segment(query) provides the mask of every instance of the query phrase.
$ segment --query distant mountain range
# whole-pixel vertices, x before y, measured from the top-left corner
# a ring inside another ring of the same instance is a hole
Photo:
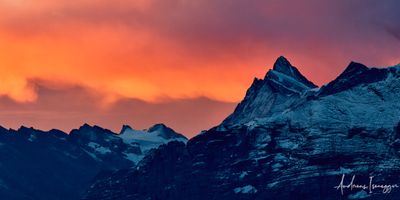
[[[25,127],[16,130],[0,128],[0,199],[9,200],[72,200],[80,198],[90,185],[91,181],[100,171],[107,170],[128,169],[141,160],[148,151],[171,141],[179,141],[185,143],[188,139],[162,124],[158,124],[146,130],[141,131],[135,130],[128,126],[124,126],[119,134],[97,126],[91,126],[86,124],[77,129],[73,130],[68,134],[58,130],[51,130],[47,132]]]
[[[170,200],[189,199],[193,200],[214,199],[223,200],[230,199],[325,200],[350,199],[399,199],[400,188],[393,187],[390,193],[385,194],[381,189],[364,190],[357,188],[340,190],[340,184],[343,174],[347,176],[344,183],[349,184],[353,175],[358,175],[355,184],[368,184],[372,175],[374,184],[400,184],[400,66],[384,68],[369,68],[359,63],[351,62],[342,74],[326,85],[318,87],[308,80],[284,57],[279,57],[273,67],[266,75],[264,79],[256,79],[248,90],[244,99],[230,116],[225,119],[220,125],[202,133],[185,143],[177,141],[162,145],[157,149],[150,152],[133,168],[100,173],[82,199],[87,200]]]

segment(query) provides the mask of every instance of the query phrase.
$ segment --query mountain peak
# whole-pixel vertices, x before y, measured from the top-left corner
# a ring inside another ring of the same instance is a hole
[[[268,72],[266,76],[266,78],[268,78],[275,72],[277,72],[287,76],[305,85],[306,87],[311,88],[316,88],[317,86],[302,75],[299,70],[288,61],[284,56],[279,56],[281,57],[278,57],[273,66],[273,69]]]
[[[283,56],[279,56],[275,62],[273,66],[273,70],[283,73],[285,73],[285,74],[289,72],[290,73],[292,67],[293,67],[289,61]]]
[[[324,96],[341,92],[359,85],[372,83],[380,81],[386,78],[390,70],[387,69],[369,68],[363,64],[352,61],[346,68],[337,78],[326,85],[326,86],[322,87],[319,93],[319,96]]]
[[[165,138],[163,139],[181,138],[188,139],[181,134],[176,132],[171,128],[170,128],[164,124],[160,123],[154,125],[148,129],[148,132],[153,133],[157,133],[159,136]]]
[[[127,125],[123,125],[121,129],[120,134],[124,133],[126,130],[133,130],[131,126]]]
[[[87,123],[84,123],[83,125],[79,127],[79,129],[88,128],[92,128],[92,126]]]
[[[91,137],[95,135],[108,134],[115,135],[117,134],[108,129],[106,129],[96,125],[92,126],[87,123],[85,123],[77,129],[75,129],[71,130],[70,135],[87,137]]]
[[[351,61],[349,65],[347,67],[342,74],[343,75],[347,75],[351,74],[360,73],[365,71],[369,69],[368,67],[360,63],[359,63],[352,61]]]
[[[23,126],[20,126],[20,129],[19,127],[17,131],[22,131],[31,130],[29,131],[36,130],[32,127],[29,127],[25,126],[21,125]]]
[[[318,87],[303,76],[296,67],[292,66],[288,60],[281,55],[276,61],[272,69],[269,70],[263,80],[255,78],[251,86],[247,91],[244,99],[238,105],[233,113],[223,121],[223,124],[245,123],[254,119],[271,115],[275,113],[279,113],[284,111],[288,103],[294,101],[294,99],[300,98],[302,94],[312,89]]]
[[[159,123],[157,124],[156,124],[149,128],[148,131],[151,132],[159,130],[168,129],[168,128],[165,124]]]

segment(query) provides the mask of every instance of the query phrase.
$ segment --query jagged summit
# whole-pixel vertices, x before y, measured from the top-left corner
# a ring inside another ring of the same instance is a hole
[[[256,119],[264,118],[269,118],[276,115],[277,116],[292,109],[297,105],[302,104],[306,101],[313,100],[327,96],[348,91],[356,87],[384,81],[390,77],[399,78],[400,74],[400,70],[396,66],[387,68],[370,68],[360,63],[354,62],[350,62],[344,71],[334,80],[314,91],[315,86],[312,82],[307,80],[287,59],[282,56],[278,58],[273,67],[267,74],[264,79],[255,79],[248,90],[244,99],[236,108],[234,112],[229,117],[224,120],[223,125],[247,123]],[[380,99],[384,99],[384,95],[379,90],[370,86],[368,92],[372,91],[374,95],[377,95]]]
[[[357,62],[351,61],[347,67],[342,74],[347,74],[357,72],[362,72],[368,70],[369,68],[363,64]]]
[[[118,135],[124,143],[134,145],[139,145],[142,155],[145,155],[149,150],[157,148],[162,144],[166,144],[172,141],[180,141],[186,143],[188,139],[181,134],[176,132],[172,129],[163,124],[157,124],[146,130],[135,130],[128,126],[124,126],[123,131]],[[142,156],[135,162],[137,163],[143,156]]]
[[[143,130],[136,130],[127,125],[124,125],[120,133],[120,134],[123,138],[127,138],[131,139],[134,138],[140,140],[153,141],[151,140],[159,141],[164,140],[166,141],[174,139],[181,139],[185,141],[187,140],[187,138],[181,134],[176,132],[171,128],[165,125],[165,124],[160,123],[154,125],[147,129]]]
[[[164,124],[160,123],[161,124],[156,124],[148,129],[148,132],[152,133],[156,133],[161,137],[165,139],[170,139],[177,138],[188,139],[181,134],[176,132],[172,129]]]
[[[302,75],[297,68],[290,63],[285,57],[281,56],[276,60],[276,61],[273,66],[273,67],[272,71],[275,72],[281,73],[289,77],[294,79],[299,82],[310,88],[314,88],[317,87],[317,86]],[[267,78],[271,71],[270,70],[268,74],[267,72],[266,78]]]
[[[148,131],[151,132],[159,130],[164,130],[169,128],[164,124],[162,123],[157,123],[159,124],[156,124],[149,128]]]
[[[79,129],[86,128],[91,128],[94,126],[89,125],[91,124],[85,123],[83,125],[79,127]]]
[[[232,115],[230,115],[222,124],[245,123],[261,116],[269,116],[275,113],[281,112],[293,102],[305,93],[310,90],[317,87],[317,86],[303,76],[296,67],[294,67],[285,57],[280,56],[276,61],[272,69],[268,71],[264,79],[254,79],[253,83],[248,90],[244,99],[237,107]]]
[[[344,71],[335,79],[338,80],[351,79],[369,70],[369,68],[363,64],[352,61],[351,61]]]
[[[96,135],[106,134],[115,135],[117,134],[108,129],[106,129],[96,125],[92,126],[87,123],[84,123],[82,126],[77,129],[75,129],[71,130],[70,135],[84,135],[87,137],[96,137]]]
[[[385,68],[381,69],[375,68],[369,68],[363,64],[352,61],[346,68],[337,78],[326,85],[326,86],[322,87],[319,93],[319,96],[324,96],[337,93],[354,87],[363,84],[367,84],[376,82],[384,80],[390,72],[390,68]]]
[[[273,70],[275,70],[283,73],[287,72],[290,72],[291,70],[290,68],[292,67],[291,63],[283,56],[279,56],[275,62],[273,66]]]
[[[118,133],[121,134],[127,130],[132,129],[133,129],[131,126],[127,125],[123,125],[120,132]]]

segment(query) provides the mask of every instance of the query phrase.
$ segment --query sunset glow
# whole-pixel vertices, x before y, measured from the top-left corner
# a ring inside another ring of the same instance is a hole
[[[68,104],[78,110],[87,104],[74,104],[77,93],[67,93],[62,101],[40,97],[41,87],[53,92],[79,88],[93,98],[100,112],[113,113],[112,108],[122,101],[134,100],[156,105],[167,104],[176,105],[170,102],[198,100],[204,98],[209,102],[218,102],[226,106],[206,115],[194,116],[202,126],[213,126],[233,110],[234,104],[241,100],[254,77],[262,78],[279,55],[284,55],[310,79],[319,85],[323,84],[335,78],[352,59],[370,66],[386,66],[400,63],[400,45],[398,20],[400,16],[390,5],[377,5],[372,1],[354,1],[342,4],[313,1],[306,5],[299,3],[289,8],[276,1],[198,0],[200,1],[166,0],[127,1],[123,0],[83,0],[79,1],[51,0],[28,1],[22,0],[7,0],[0,2],[0,92],[4,106],[9,101],[17,105],[14,109],[0,112],[2,125],[14,127],[24,124],[40,127],[51,127],[46,121],[57,115],[59,111],[51,107],[51,103]],[[134,105],[130,111],[121,111],[123,116],[112,122],[97,115],[89,119],[94,123],[103,123],[114,130],[124,122],[135,123],[141,128],[166,118],[152,118],[148,116],[143,122],[133,122],[141,117],[129,117],[135,110]],[[72,115],[67,119],[60,119],[51,125],[66,130],[84,121],[85,116]],[[201,130],[200,125],[189,128],[176,123],[172,125],[191,136]],[[16,115],[32,108],[31,118],[14,120],[5,116]],[[365,13],[363,7],[373,7],[374,13]],[[204,106],[209,103],[199,103],[197,107]],[[43,116],[43,112],[50,113]]]

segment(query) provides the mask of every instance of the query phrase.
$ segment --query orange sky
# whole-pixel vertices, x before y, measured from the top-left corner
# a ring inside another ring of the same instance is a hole
[[[191,136],[201,130],[217,124],[232,111],[234,103],[241,101],[254,76],[263,77],[278,55],[285,55],[310,79],[320,85],[335,78],[352,59],[373,66],[385,66],[399,63],[400,41],[400,30],[397,20],[400,16],[394,8],[398,8],[398,2],[392,1],[377,5],[372,1],[355,1],[339,4],[335,1],[320,2],[313,0],[306,3],[296,3],[288,1],[277,1],[201,0],[197,1],[177,0],[82,0],[78,1],[56,0],[2,0],[0,4],[0,96],[15,102],[17,106],[7,112],[0,112],[0,124],[10,128],[25,124],[41,128],[57,127],[67,130],[84,121],[104,124],[115,130],[125,121],[134,123],[127,113],[110,123],[104,123],[106,118],[79,115],[79,109],[84,110],[85,104],[74,104],[78,114],[49,124],[45,121],[61,113],[54,107],[41,106],[39,88],[46,88],[52,91],[63,91],[67,88],[79,87],[96,96],[95,101],[98,109],[105,112],[123,100],[137,100],[152,105],[172,105],[181,101],[203,102],[188,108],[188,115],[199,107],[207,108],[211,112],[198,115],[191,129],[189,121],[183,126],[178,116],[169,116],[175,121],[146,116],[147,120],[137,124],[142,128],[159,120],[170,121],[175,127]],[[75,98],[73,93],[63,97],[62,102],[68,104]],[[20,113],[27,109],[33,109],[28,119]],[[208,102],[218,102],[227,106],[220,110],[221,105]],[[208,103],[197,100],[205,97]],[[51,113],[44,117],[38,113]],[[203,116],[204,122],[199,122]]]

